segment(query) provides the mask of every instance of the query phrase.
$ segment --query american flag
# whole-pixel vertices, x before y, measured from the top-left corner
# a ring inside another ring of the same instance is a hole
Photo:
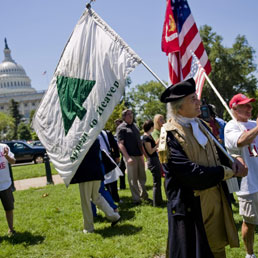
[[[192,15],[188,4],[186,0],[167,0],[167,6],[164,24],[163,28],[162,41],[162,51],[166,52],[168,56],[169,73],[169,77],[172,85],[183,80],[188,77],[191,69],[191,64],[192,56],[189,50],[192,50],[199,59],[201,64],[205,70],[207,75],[210,73],[211,69],[210,63],[209,61],[196,25]]]
[[[196,94],[198,95],[198,99],[201,99],[201,96],[203,85],[205,81],[205,71],[200,62],[196,56],[196,55],[192,53],[192,58],[191,69],[188,77],[190,78],[193,77],[195,81],[196,85]]]

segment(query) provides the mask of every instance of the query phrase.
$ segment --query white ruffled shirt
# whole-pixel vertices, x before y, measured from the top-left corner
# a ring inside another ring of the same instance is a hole
[[[204,149],[208,141],[207,137],[204,134],[201,130],[200,131],[199,125],[195,118],[190,118],[184,117],[180,115],[176,115],[178,116],[175,116],[175,121],[176,121],[181,125],[186,127],[190,127],[191,125],[193,132],[193,134],[198,143],[199,143]]]

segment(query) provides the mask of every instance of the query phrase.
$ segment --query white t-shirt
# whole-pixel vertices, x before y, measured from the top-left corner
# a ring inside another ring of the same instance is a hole
[[[258,157],[255,157],[252,152],[249,145],[242,147],[237,147],[237,143],[239,138],[242,134],[243,131],[248,131],[256,126],[256,122],[251,120],[247,122],[238,122],[238,124],[232,120],[227,123],[225,127],[225,145],[230,154],[239,154],[244,160],[248,168],[248,175],[242,178],[241,183],[240,191],[236,193],[239,196],[241,196],[258,192]],[[258,154],[258,138],[257,136],[251,144],[251,147],[257,150]],[[239,123],[242,129],[242,132],[238,125]]]
[[[11,183],[11,178],[10,176],[8,162],[6,158],[4,156],[3,151],[4,153],[4,149],[6,146],[9,150],[9,151],[8,155],[13,158],[14,156],[14,155],[10,150],[8,146],[8,145],[0,143],[0,191],[1,191],[5,190],[9,188],[12,182]]]

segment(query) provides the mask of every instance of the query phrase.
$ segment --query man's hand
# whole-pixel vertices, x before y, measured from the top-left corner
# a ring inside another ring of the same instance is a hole
[[[243,177],[247,176],[248,172],[248,169],[243,159],[240,156],[235,159],[233,165],[232,163],[232,168],[235,174],[233,174],[237,177]]]
[[[117,163],[118,165],[120,161],[120,157],[119,157],[115,158],[116,165]]]
[[[10,157],[9,154],[9,148],[5,147],[4,146],[3,154],[6,159],[10,164],[14,164],[16,162],[15,158]]]
[[[133,163],[133,159],[130,157],[126,160],[128,165],[132,164]]]
[[[5,157],[8,156],[9,150],[7,147],[4,147],[3,154]]]

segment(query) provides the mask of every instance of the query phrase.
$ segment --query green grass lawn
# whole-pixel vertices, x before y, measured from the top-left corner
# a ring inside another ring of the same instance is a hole
[[[15,227],[17,234],[12,238],[8,238],[7,233],[7,226],[2,206],[0,214],[0,257],[74,257],[78,258],[82,257],[93,258],[149,258],[158,257],[165,253],[167,234],[167,214],[166,207],[160,208],[155,208],[146,204],[139,206],[135,206],[131,205],[130,192],[127,185],[127,190],[118,191],[123,202],[119,208],[123,220],[113,228],[110,227],[110,223],[104,217],[103,213],[99,212],[99,216],[95,221],[95,233],[86,235],[82,233],[83,225],[78,185],[72,185],[67,188],[63,185],[50,185],[43,188],[25,190],[14,192],[15,200]],[[241,258],[246,256],[241,239],[241,248],[233,249],[227,249],[227,254],[229,258]],[[238,214],[238,206],[234,206],[235,217],[238,229],[240,230],[241,223],[241,219]],[[152,179],[149,171],[148,176],[147,187],[150,197],[152,197]],[[258,239],[256,234],[255,241],[255,250],[258,254]]]
[[[35,164],[23,165],[21,164],[17,166],[12,166],[12,168],[13,176],[14,180],[18,180],[36,177],[39,177],[46,176],[45,164],[43,163],[41,164]],[[52,176],[53,174],[57,174],[57,172],[51,162],[50,164]]]

